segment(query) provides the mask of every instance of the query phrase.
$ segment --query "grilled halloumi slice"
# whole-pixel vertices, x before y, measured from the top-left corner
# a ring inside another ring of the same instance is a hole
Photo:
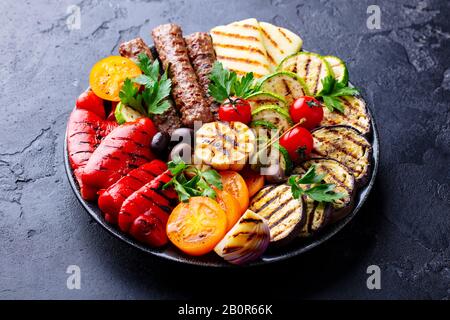
[[[246,163],[250,155],[254,152],[255,146],[255,138],[254,134],[250,128],[241,122],[211,122],[205,124],[196,132],[195,139],[195,163],[198,164],[200,163],[208,165],[218,170],[241,170]]]
[[[329,158],[337,160],[347,167],[353,174],[358,185],[364,184],[369,176],[372,148],[369,142],[354,128],[347,126],[328,126],[315,129],[312,133],[314,143],[314,147],[311,154],[312,158]]]
[[[263,43],[267,51],[267,56],[271,64],[273,69],[287,56],[300,51],[303,42],[301,38],[290,30],[276,26],[266,22],[258,22],[261,28]]]
[[[234,71],[240,76],[253,71],[254,76],[258,78],[270,73],[271,69],[271,65],[267,57],[266,50],[264,46],[260,27],[258,21],[254,18],[235,22],[224,26],[218,26],[210,30],[214,49],[216,53],[217,60],[221,62],[225,68]]]
[[[345,125],[350,126],[356,129],[364,135],[368,134],[370,131],[370,117],[367,111],[366,102],[359,97],[351,96],[345,96],[339,98],[344,106],[344,111],[342,114],[341,112],[329,111],[328,108],[323,108],[324,112],[324,116],[321,125],[326,126],[341,125]]]
[[[271,235],[271,242],[279,244],[284,243],[296,237],[306,221],[304,198],[294,199],[291,192],[291,187],[285,183],[280,185],[275,185],[267,186],[258,192],[251,201],[249,209],[253,211],[267,220]]]

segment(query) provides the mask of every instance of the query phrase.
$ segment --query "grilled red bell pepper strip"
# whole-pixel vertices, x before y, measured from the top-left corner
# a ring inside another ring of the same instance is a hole
[[[146,163],[138,168],[131,171],[125,176],[120,179],[106,190],[99,190],[98,206],[105,215],[105,218],[109,223],[116,224],[118,215],[123,202],[134,192],[147,183],[151,181],[166,170],[167,170],[167,166],[163,161],[155,159],[150,162]]]
[[[90,89],[88,89],[79,96],[76,102],[76,107],[79,109],[83,109],[91,111],[98,115],[101,119],[105,119],[106,115],[105,114],[105,110],[103,101],[100,97],[96,96],[94,92]]]
[[[74,172],[75,177],[78,182],[82,196],[87,199],[96,197],[96,190],[85,186],[81,180],[82,171],[94,151],[100,143],[103,138],[111,132],[114,128],[118,126],[117,122],[113,121],[106,121],[97,114],[88,109],[83,109],[87,105],[83,105],[81,109],[77,107],[72,111],[67,128],[67,142],[70,164]]]
[[[152,246],[163,246],[168,240],[165,230],[167,222],[168,216],[178,202],[178,196],[173,188],[162,190],[163,185],[170,181],[172,176],[169,169],[159,176],[139,189],[125,200],[119,213],[118,223],[121,230],[128,233],[138,240]]]
[[[97,191],[108,188],[122,177],[132,170],[155,158],[150,149],[151,141],[156,132],[156,130],[152,122],[149,118],[141,118],[135,121],[123,124],[115,129],[104,139],[93,153],[83,170],[81,177],[83,184],[91,187]]]

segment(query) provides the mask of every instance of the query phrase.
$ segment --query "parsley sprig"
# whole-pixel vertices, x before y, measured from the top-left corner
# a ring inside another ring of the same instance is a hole
[[[197,196],[204,196],[216,199],[216,191],[211,187],[213,186],[221,190],[223,189],[220,173],[212,169],[203,171],[195,167],[196,166],[186,164],[180,157],[177,157],[168,163],[168,167],[173,177],[170,181],[163,186],[163,189],[173,186],[178,195],[180,201],[184,202],[189,200],[190,197]]]
[[[168,78],[167,71],[162,75],[159,74],[160,66],[158,59],[152,62],[146,54],[141,53],[138,57],[138,65],[143,73],[137,77],[132,79],[126,79],[119,94],[122,103],[134,109],[145,116],[150,116],[154,114],[162,114],[171,106],[167,98],[169,97],[171,90],[171,80]],[[143,90],[141,90],[136,84],[143,86]]]
[[[227,99],[234,97],[245,99],[252,94],[260,91],[261,85],[255,81],[254,76],[252,72],[247,73],[243,77],[239,78],[235,72],[224,68],[221,62],[216,61],[213,66],[210,76],[210,82],[208,90],[209,94],[219,103],[223,103]]]
[[[325,105],[331,112],[335,109],[342,113],[344,112],[344,107],[340,98],[338,97],[347,96],[353,96],[358,94],[360,92],[356,88],[348,86],[340,82],[338,82],[331,76],[327,76],[320,81],[322,81],[323,89],[318,96],[322,98]]]
[[[317,174],[315,170],[315,165],[312,165],[308,170],[303,176],[293,175],[288,179],[288,183],[291,187],[291,191],[294,198],[297,199],[304,195],[308,196],[313,200],[320,202],[333,202],[344,197],[346,195],[342,193],[338,193],[334,191],[335,185],[331,184],[323,183],[323,179],[325,176],[325,174]],[[300,185],[309,185],[309,188],[304,188]]]

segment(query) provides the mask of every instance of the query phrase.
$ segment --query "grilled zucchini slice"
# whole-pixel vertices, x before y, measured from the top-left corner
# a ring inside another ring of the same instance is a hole
[[[273,124],[277,130],[281,130],[283,132],[292,126],[292,121],[289,114],[285,109],[275,105],[264,105],[259,107],[252,112],[252,121],[266,121]]]
[[[279,107],[287,110],[286,101],[283,97],[274,93],[270,92],[264,92],[260,91],[248,96],[246,99],[250,104],[251,106],[251,110],[253,111],[260,107],[264,105],[275,105],[279,106]]]
[[[314,143],[314,147],[311,154],[312,158],[330,158],[339,161],[348,168],[353,174],[358,185],[362,185],[366,183],[370,172],[370,163],[372,148],[370,144],[365,137],[360,134],[356,129],[348,126],[329,126],[318,128],[312,131]]]
[[[258,21],[254,18],[235,22],[224,26],[218,26],[210,30],[214,50],[218,61],[222,62],[223,66],[230,70],[234,71],[239,75],[243,75],[252,71],[255,77],[261,77],[270,73],[272,68],[267,56],[266,50],[263,44],[263,40],[260,27]]]
[[[332,75],[331,70],[327,61],[319,55],[311,52],[300,52],[283,60],[277,70],[282,71],[289,71],[297,74],[305,83],[309,90],[310,94],[315,96],[321,93],[323,88],[322,79],[328,76]]]
[[[267,76],[261,79],[261,90],[274,93],[284,98],[286,102],[287,106],[290,106],[297,98],[310,94],[304,82],[295,74],[291,72],[285,71],[280,71]]]
[[[262,32],[263,43],[265,47],[267,52],[267,56],[273,68],[275,68],[282,60],[286,56],[300,51],[303,42],[301,38],[297,35],[289,30],[264,22],[259,22],[260,27]]]
[[[293,170],[293,173],[301,175],[305,173],[312,165],[315,165],[316,171],[319,174],[325,174],[324,181],[326,183],[335,184],[335,192],[344,193],[344,197],[332,203],[333,211],[332,215],[329,215],[328,219],[314,218],[312,220],[323,220],[323,223],[328,223],[330,220],[335,221],[345,216],[351,210],[356,189],[355,183],[355,179],[351,171],[341,163],[333,159],[312,159],[303,162]],[[307,203],[308,208],[312,209],[316,204],[312,200],[308,198]],[[317,225],[318,228],[322,228],[325,224]],[[321,213],[319,210],[318,212],[319,216]]]
[[[344,113],[338,112],[329,111],[328,108],[323,108],[324,112],[324,116],[321,125],[325,126],[342,125],[350,126],[356,129],[365,136],[371,132],[370,119],[365,102],[360,97],[350,96],[345,96],[339,98],[344,106]]]
[[[304,198],[294,199],[291,192],[291,187],[285,183],[280,185],[273,185],[267,186],[258,192],[252,199],[249,209],[260,215],[268,221],[271,237],[271,243],[276,244],[283,244],[297,237],[299,232],[303,227],[306,220]]]
[[[130,107],[126,105],[121,102],[119,102],[116,107],[115,112],[114,110],[114,115],[118,124],[122,124],[126,122],[131,122],[143,117],[145,117],[143,115]]]
[[[238,171],[242,169],[246,163],[249,157],[255,151],[255,137],[251,129],[241,122],[211,122],[205,124],[196,132],[195,141],[195,164],[206,164],[218,170],[233,170]]]
[[[327,61],[332,72],[333,77],[336,81],[344,84],[347,85],[348,81],[348,71],[345,62],[339,58],[334,56],[324,56],[323,58]]]

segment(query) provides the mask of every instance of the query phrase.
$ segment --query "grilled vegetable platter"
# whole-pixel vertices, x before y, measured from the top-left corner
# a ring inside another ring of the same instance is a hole
[[[65,145],[66,167],[71,184],[78,198],[94,219],[116,236],[142,250],[173,260],[210,266],[259,264],[283,259],[304,252],[331,237],[350,220],[365,200],[374,180],[378,158],[377,132],[370,112],[358,89],[350,84],[348,70],[344,61],[335,56],[303,50],[303,40],[290,30],[251,18],[212,28],[209,32],[198,32],[185,36],[180,26],[173,24],[160,25],[152,30],[153,47],[138,38],[122,43],[116,56],[105,57],[91,66],[89,88],[78,97],[68,120]]]

